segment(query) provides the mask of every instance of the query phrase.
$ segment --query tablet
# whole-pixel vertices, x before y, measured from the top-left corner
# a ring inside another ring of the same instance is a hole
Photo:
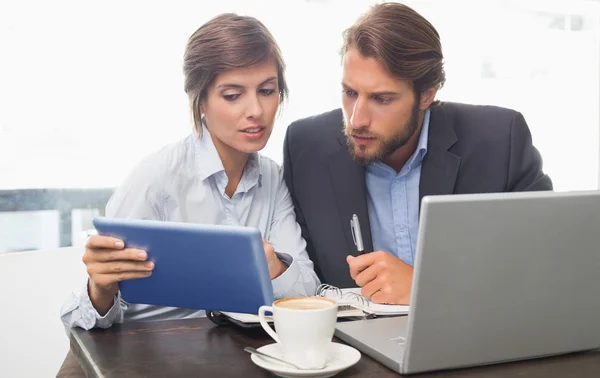
[[[257,228],[234,226],[195,224],[174,222],[97,217],[92,222],[100,235],[111,236],[123,240],[126,248],[136,248],[145,250],[148,254],[148,260],[156,263],[151,277],[123,281],[119,283],[121,298],[129,303],[257,314],[260,305],[271,305],[274,301],[271,281],[260,232]]]

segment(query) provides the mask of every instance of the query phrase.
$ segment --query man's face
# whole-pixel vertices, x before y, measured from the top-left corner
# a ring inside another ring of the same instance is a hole
[[[365,165],[384,159],[399,148],[406,144],[415,133],[422,121],[423,112],[420,106],[420,99],[416,98],[411,83],[395,78],[378,62],[373,58],[368,58],[361,55],[358,50],[351,48],[343,55],[342,95],[344,126],[344,132],[347,137],[350,152],[356,161]]]

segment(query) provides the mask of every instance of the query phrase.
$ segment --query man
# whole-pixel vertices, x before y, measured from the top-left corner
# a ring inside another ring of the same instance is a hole
[[[341,287],[361,286],[363,295],[378,303],[407,304],[410,296],[421,198],[428,195],[545,190],[552,190],[551,179],[542,172],[542,159],[533,145],[528,127],[522,115],[516,111],[496,107],[437,102],[434,97],[445,81],[442,50],[438,33],[428,21],[409,7],[397,3],[377,4],[344,33],[342,89],[342,108],[291,123],[287,131],[284,147],[284,169],[286,182],[291,192],[308,251],[322,282]],[[365,254],[357,253],[350,225],[353,214],[357,215],[362,226]]]

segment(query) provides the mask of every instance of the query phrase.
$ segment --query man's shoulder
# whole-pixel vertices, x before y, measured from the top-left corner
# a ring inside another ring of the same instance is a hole
[[[435,139],[437,135],[448,136],[448,128],[452,129],[458,140],[458,146],[469,148],[476,146],[496,146],[502,148],[511,140],[514,124],[523,129],[523,131],[529,132],[523,117],[518,111],[504,107],[489,105],[478,105],[449,102],[443,102],[431,108],[430,137]]]
[[[468,129],[469,131],[490,129],[491,128],[504,128],[509,129],[515,118],[521,114],[517,110],[504,107],[491,105],[481,105],[452,102],[442,102],[432,108],[432,119],[436,120],[439,118],[452,122],[456,129]]]
[[[505,107],[493,105],[487,105],[473,104],[454,102],[441,102],[432,108],[432,113],[441,112],[460,119],[488,120],[509,121],[513,119],[519,112],[513,109]]]
[[[343,126],[343,117],[341,109],[339,108],[312,116],[299,119],[291,123],[288,127],[287,133],[289,138],[314,138],[323,139],[323,137],[334,137],[336,138],[341,134]]]

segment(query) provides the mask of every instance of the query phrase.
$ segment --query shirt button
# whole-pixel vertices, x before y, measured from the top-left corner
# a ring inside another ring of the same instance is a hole
[[[401,232],[405,232],[406,231],[406,227],[403,225],[402,226],[401,225],[399,229]]]

